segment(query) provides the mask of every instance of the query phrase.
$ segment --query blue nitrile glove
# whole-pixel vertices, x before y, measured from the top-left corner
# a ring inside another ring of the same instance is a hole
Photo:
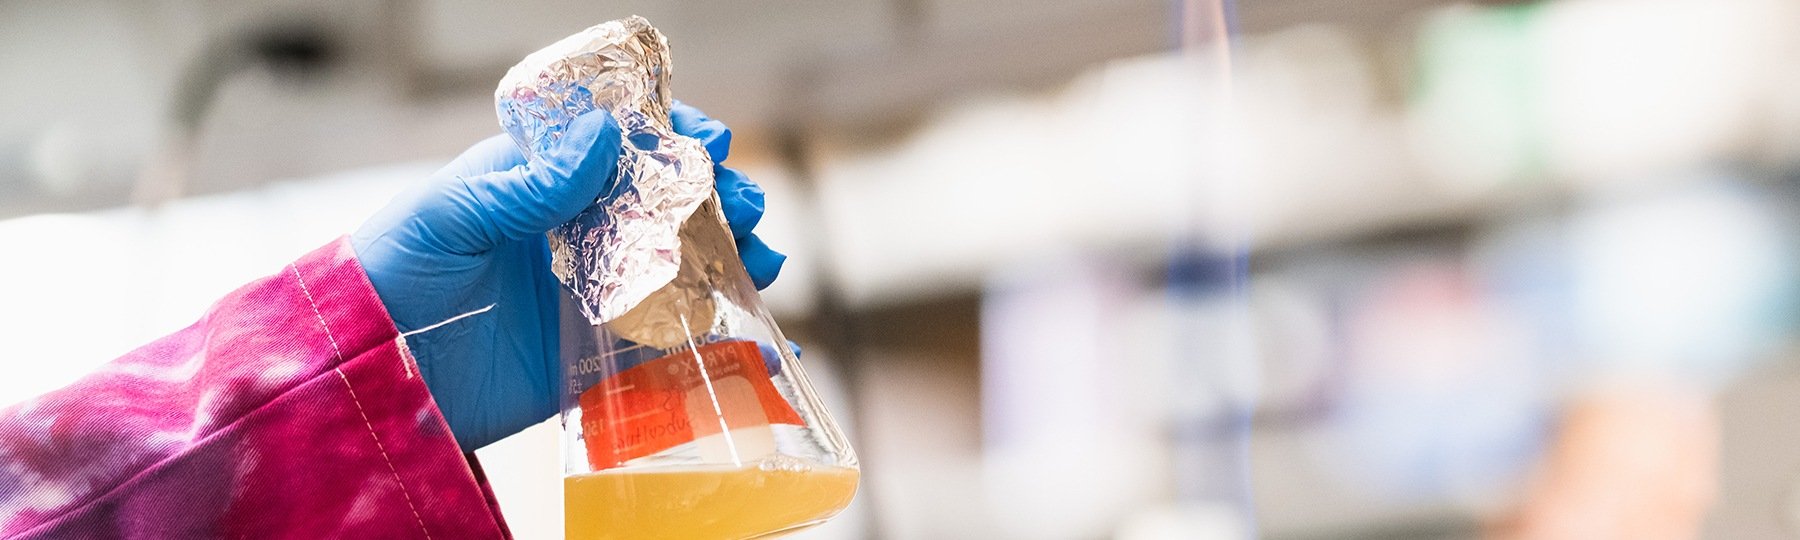
[[[509,138],[498,136],[482,141],[377,212],[352,235],[352,245],[373,286],[402,333],[423,330],[406,338],[426,383],[461,447],[470,452],[550,417],[558,410],[558,282],[551,273],[545,231],[574,217],[614,182],[622,135],[608,113],[596,111],[575,119],[558,148],[528,162]],[[748,271],[759,289],[772,282],[785,259],[749,232],[763,214],[763,192],[737,171],[720,166],[714,169],[724,210]],[[702,140],[715,162],[725,161],[731,132],[695,109],[677,103],[674,113],[675,131]]]

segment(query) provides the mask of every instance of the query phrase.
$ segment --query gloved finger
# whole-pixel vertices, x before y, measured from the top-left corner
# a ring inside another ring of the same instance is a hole
[[[758,341],[758,345],[765,363],[765,367],[769,375],[773,376],[781,373],[781,356],[776,348],[770,344]],[[802,349],[797,343],[791,340],[787,340],[788,346],[796,358],[802,356]]]
[[[620,154],[621,134],[610,113],[598,110],[580,115],[570,123],[561,141],[535,159],[521,166],[481,175],[460,177],[479,206],[478,226],[489,250],[503,241],[520,240],[542,234],[554,226],[568,221],[593,203],[616,183],[616,168]]]
[[[676,100],[671,110],[671,120],[675,131],[679,134],[697,139],[703,144],[715,164],[723,163],[727,159],[732,135],[730,129],[720,122],[708,117],[701,111]]]
[[[722,166],[714,167],[716,188],[721,200],[723,214],[729,224],[734,240],[742,240],[749,236],[764,214],[765,204],[765,194],[760,186],[752,182],[740,171]]]
[[[752,234],[737,242],[737,249],[747,271],[757,289],[763,289],[770,285],[777,277],[787,257],[769,247],[756,235]]]
[[[762,359],[764,360],[766,372],[771,376],[777,375],[781,373],[781,356],[776,348],[770,344],[758,341],[757,344],[760,350]]]
[[[437,172],[439,177],[474,176],[500,171],[504,171],[527,164],[527,160],[516,144],[508,135],[500,134],[488,138],[473,145]]]

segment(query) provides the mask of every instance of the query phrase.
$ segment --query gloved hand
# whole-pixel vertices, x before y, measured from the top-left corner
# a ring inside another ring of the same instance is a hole
[[[550,271],[545,231],[574,217],[615,182],[622,135],[609,114],[597,110],[575,119],[557,148],[529,162],[504,134],[482,141],[377,212],[351,236],[352,246],[376,291],[402,333],[438,326],[406,337],[423,378],[462,449],[470,452],[550,417],[558,411],[558,298],[560,285]],[[763,191],[739,172],[722,166],[729,152],[730,130],[697,110],[678,103],[671,114],[676,132],[701,140],[715,163],[716,186],[743,261],[758,289],[774,280],[785,259],[750,232],[763,214]]]

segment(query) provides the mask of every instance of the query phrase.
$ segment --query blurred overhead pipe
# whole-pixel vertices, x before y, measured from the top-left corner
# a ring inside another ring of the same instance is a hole
[[[217,98],[220,89],[239,74],[261,67],[287,79],[305,81],[319,77],[342,56],[339,43],[321,24],[303,21],[273,24],[209,43],[185,69],[177,84],[161,146],[146,163],[133,190],[132,201],[143,206],[154,207],[184,195],[193,167],[194,153],[201,127]]]

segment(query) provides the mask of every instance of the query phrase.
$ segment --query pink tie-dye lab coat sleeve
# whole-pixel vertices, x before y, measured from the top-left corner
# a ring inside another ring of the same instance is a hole
[[[221,299],[197,323],[121,357],[65,388],[0,411],[0,539],[193,539],[197,538],[314,539],[504,538],[509,536],[478,465],[459,449],[390,320],[346,242],[340,239]]]

